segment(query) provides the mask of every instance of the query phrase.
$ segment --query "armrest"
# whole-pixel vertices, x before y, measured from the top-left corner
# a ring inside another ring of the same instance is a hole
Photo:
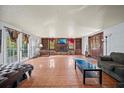
[[[122,65],[123,66],[120,65],[116,65],[118,66],[114,66],[114,72],[121,77],[123,77],[124,78],[124,66]],[[124,79],[123,79],[123,80],[124,80]]]
[[[114,68],[124,69],[124,65],[114,65]]]
[[[101,55],[100,60],[105,61],[112,61],[112,58],[109,56],[102,56]]]

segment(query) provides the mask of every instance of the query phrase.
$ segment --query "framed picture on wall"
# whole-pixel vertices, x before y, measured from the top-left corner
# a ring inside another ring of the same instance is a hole
[[[57,44],[67,44],[67,39],[65,38],[60,38],[57,40]]]
[[[74,49],[74,39],[70,38],[69,40],[68,38],[68,43],[69,49]]]
[[[50,38],[49,41],[50,45],[50,49],[55,49],[55,39],[54,38]]]

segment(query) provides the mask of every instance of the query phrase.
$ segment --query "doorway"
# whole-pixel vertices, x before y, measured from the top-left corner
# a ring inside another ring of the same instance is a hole
[[[94,58],[97,58],[101,55],[103,55],[103,32],[96,34],[88,37],[89,49],[89,55]]]

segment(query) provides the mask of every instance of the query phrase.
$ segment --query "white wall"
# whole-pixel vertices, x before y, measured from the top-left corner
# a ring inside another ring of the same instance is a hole
[[[105,40],[105,36],[108,36],[107,42],[107,55],[108,55],[112,52],[123,52],[124,54],[124,23],[122,23],[117,25],[116,25],[103,30],[104,32],[104,40]],[[105,41],[104,43],[104,54],[106,54],[105,52],[106,48],[105,45]]]
[[[88,50],[88,36],[84,36],[83,38],[82,36],[82,54],[84,55],[86,50],[87,52]]]

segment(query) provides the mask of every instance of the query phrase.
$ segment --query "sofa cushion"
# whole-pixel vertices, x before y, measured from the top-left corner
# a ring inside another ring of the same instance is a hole
[[[112,57],[110,56],[102,56],[100,57],[102,61],[112,61]]]
[[[112,52],[110,56],[111,56],[113,61],[116,62],[117,62],[124,65],[124,53],[120,53]]]
[[[2,65],[3,64],[0,64],[0,68]]]
[[[124,66],[115,66],[114,72],[118,75],[124,78]]]
[[[7,65],[2,65],[0,68],[1,70],[5,69]]]
[[[115,63],[111,61],[101,61],[101,64],[100,65],[106,69],[110,70],[114,70],[114,66],[118,63]]]
[[[1,85],[4,81],[8,79],[7,77],[0,76],[0,87]]]

